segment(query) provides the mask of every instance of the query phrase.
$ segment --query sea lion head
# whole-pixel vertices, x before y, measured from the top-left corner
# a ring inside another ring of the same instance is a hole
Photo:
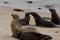
[[[55,12],[55,9],[48,9],[50,10],[48,11]]]
[[[12,19],[19,19],[19,16],[16,14],[12,14],[10,15],[14,18]]]

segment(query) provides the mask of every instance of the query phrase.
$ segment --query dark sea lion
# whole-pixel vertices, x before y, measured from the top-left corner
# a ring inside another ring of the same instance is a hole
[[[49,10],[51,13],[51,22],[52,22],[56,24],[60,24],[60,19],[55,9],[49,9]]]
[[[26,13],[24,18],[22,19],[20,19],[21,26],[22,25],[29,25],[30,17],[30,15]]]
[[[34,17],[36,25],[39,26],[50,27],[56,27],[56,25],[52,22],[45,20],[42,18],[41,19],[41,15],[40,17],[36,12],[27,12],[27,13],[32,15]]]
[[[11,23],[11,28],[13,35],[13,37],[18,38],[20,37],[21,33],[28,32],[37,32],[35,28],[31,27],[26,27],[21,25],[19,17],[17,14],[12,14],[12,19],[13,19]]]
[[[24,32],[26,33],[22,33],[21,37],[20,35],[20,40],[51,40],[53,38],[51,36],[42,34],[41,33],[31,32]]]

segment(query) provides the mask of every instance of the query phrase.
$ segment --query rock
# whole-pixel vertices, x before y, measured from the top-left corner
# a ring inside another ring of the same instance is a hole
[[[20,9],[13,9],[13,11],[22,12],[24,12],[24,10]]]
[[[27,3],[34,3],[31,1],[27,1]]]
[[[6,4],[9,2],[5,1],[6,2],[2,2]]]
[[[40,9],[42,8],[37,8]]]

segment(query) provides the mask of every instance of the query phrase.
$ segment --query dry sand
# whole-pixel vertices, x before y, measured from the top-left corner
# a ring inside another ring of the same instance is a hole
[[[11,36],[12,34],[11,29],[11,24],[10,26],[11,22],[12,19],[11,14],[14,13],[18,14],[21,18],[23,18],[25,13],[31,10],[26,11],[28,10],[26,10],[23,12],[16,12],[12,10],[14,9],[10,7],[6,7],[0,6],[0,40],[18,40],[12,37]],[[48,28],[40,27],[35,28],[41,33],[44,34],[50,35],[54,38],[51,40],[60,40],[60,28]],[[50,17],[50,12],[46,13],[48,12],[38,12],[40,16],[41,14],[42,18],[43,16],[46,17]],[[36,25],[35,24],[33,17],[31,17],[31,19],[30,24],[32,25]],[[32,27],[33,27],[34,26],[32,26]],[[56,34],[56,32],[57,32],[57,33]]]

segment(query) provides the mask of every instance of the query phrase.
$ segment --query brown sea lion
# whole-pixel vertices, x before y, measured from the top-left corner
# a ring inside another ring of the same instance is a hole
[[[26,13],[24,18],[22,19],[20,19],[21,26],[22,25],[29,25],[30,17],[30,15]]]
[[[49,9],[49,10],[51,13],[51,22],[52,22],[56,24],[60,24],[60,19],[55,9]]]
[[[36,25],[39,26],[50,27],[56,27],[56,25],[52,22],[45,20],[35,12],[27,12],[27,13],[32,15],[34,17]]]
[[[12,18],[13,18],[11,25],[11,29],[14,37],[17,38],[18,38],[18,37],[20,33],[20,29],[18,29],[22,26],[21,25],[19,21],[19,16],[15,14],[12,14]]]
[[[27,32],[31,32],[29,31],[33,32],[37,32],[35,28],[31,27],[27,27],[21,26],[20,20],[18,15],[16,14],[12,14],[12,19],[13,19],[11,23],[11,28],[13,35],[13,37],[18,38],[20,37],[21,33]]]
[[[20,40],[51,40],[53,38],[51,36],[42,34],[41,33],[33,32],[26,32],[22,33],[22,35],[20,36]]]

